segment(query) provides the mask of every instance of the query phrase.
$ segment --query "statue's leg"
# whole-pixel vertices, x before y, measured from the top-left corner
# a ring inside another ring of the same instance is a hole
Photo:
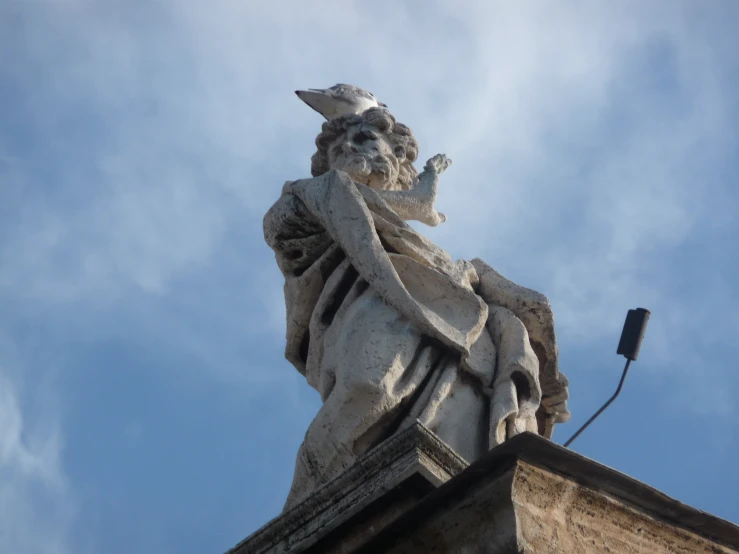
[[[416,420],[433,432],[459,455],[471,464],[487,451],[489,399],[483,392],[481,384],[477,377],[470,374],[460,367],[458,355],[446,356],[434,371],[434,375],[424,387],[423,391],[413,402],[413,407],[405,418],[403,426],[411,425]]]
[[[397,417],[407,418],[410,423],[417,420],[424,424],[458,454],[471,463],[487,451],[489,401],[477,379],[460,368],[456,357],[440,359],[439,352],[431,346],[422,347],[404,374],[416,383],[412,391],[406,386],[400,395],[404,379],[395,378],[391,367],[378,382],[371,379],[349,380],[334,388],[309,428],[298,455],[293,483],[285,508],[289,508],[301,501],[317,488],[342,472],[398,425]],[[417,389],[423,376],[431,371],[435,374],[423,384],[423,391]],[[403,409],[403,399],[412,400],[413,405],[409,412]]]
[[[439,354],[435,347],[424,344],[420,331],[369,289],[351,305],[332,326],[332,330],[324,335],[324,353],[321,372],[335,377],[335,383],[307,432],[299,451],[293,483],[285,509],[295,505],[319,486],[337,476],[370,448],[385,438],[397,422],[403,407],[437,362]]]

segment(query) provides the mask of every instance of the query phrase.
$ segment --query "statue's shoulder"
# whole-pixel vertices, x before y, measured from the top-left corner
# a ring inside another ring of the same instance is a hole
[[[288,239],[308,236],[321,230],[316,219],[309,211],[303,202],[294,194],[284,188],[295,181],[286,183],[281,195],[267,211],[263,219],[263,229],[266,242],[271,246],[280,241]]]

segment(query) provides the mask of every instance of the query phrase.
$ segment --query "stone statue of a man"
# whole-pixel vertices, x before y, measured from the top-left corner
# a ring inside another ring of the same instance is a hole
[[[398,122],[385,108],[373,108],[360,115],[349,115],[325,122],[312,161],[313,178],[286,183],[281,197],[264,217],[265,237],[284,276],[287,317],[287,358],[320,394],[324,403],[307,432],[297,458],[295,475],[285,509],[292,507],[382,441],[418,419],[470,463],[490,448],[523,431],[534,431],[550,438],[555,422],[567,421],[567,381],[557,368],[557,350],[550,306],[545,296],[508,281],[480,260],[454,262],[449,255],[412,229],[405,221],[416,220],[435,226],[446,219],[434,207],[439,175],[451,162],[443,155],[434,156],[419,175],[413,167],[419,147],[410,129]]]

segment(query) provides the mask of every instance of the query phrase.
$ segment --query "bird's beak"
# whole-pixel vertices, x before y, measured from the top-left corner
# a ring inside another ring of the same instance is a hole
[[[378,106],[386,108],[389,107],[386,104],[379,102],[378,101]]]

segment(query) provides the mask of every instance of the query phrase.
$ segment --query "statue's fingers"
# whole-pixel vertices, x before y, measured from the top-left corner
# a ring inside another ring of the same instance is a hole
[[[440,153],[433,156],[429,159],[427,163],[436,165],[437,164],[438,164],[444,159],[445,155]]]

